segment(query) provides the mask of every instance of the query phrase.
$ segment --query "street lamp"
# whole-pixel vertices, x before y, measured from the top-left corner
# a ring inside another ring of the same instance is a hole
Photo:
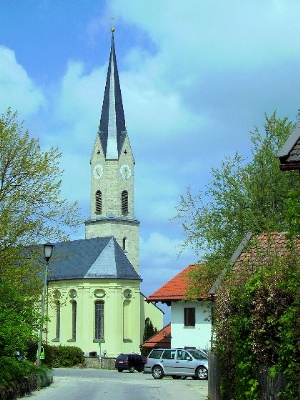
[[[49,243],[45,243],[47,244],[44,244],[44,257],[46,262],[44,280],[42,299],[41,316],[39,338],[37,356],[37,365],[40,365],[41,359],[42,336],[43,332],[43,322],[45,311],[45,303],[46,295],[47,283],[48,267],[50,258],[51,258],[54,245]]]

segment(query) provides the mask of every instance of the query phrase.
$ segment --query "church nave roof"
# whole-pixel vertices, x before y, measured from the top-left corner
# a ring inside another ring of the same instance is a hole
[[[60,242],[55,244],[53,255],[49,264],[48,280],[51,281],[73,279],[101,279],[105,278],[118,279],[128,279],[141,280],[141,279],[119,245],[114,237],[96,237],[98,238],[76,240],[67,242]]]

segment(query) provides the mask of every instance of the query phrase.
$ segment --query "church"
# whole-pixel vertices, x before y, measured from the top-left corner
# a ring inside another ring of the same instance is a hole
[[[47,291],[46,312],[47,318],[43,340],[50,345],[69,345],[81,348],[85,355],[106,355],[113,358],[120,353],[139,352],[144,332],[145,320],[150,319],[158,331],[163,325],[163,312],[155,305],[147,302],[140,290],[141,278],[139,274],[139,222],[134,215],[134,176],[135,162],[126,127],[114,42],[114,32],[112,28],[111,47],[106,83],[99,127],[90,159],[90,217],[85,223],[85,239],[56,243],[49,266]]]

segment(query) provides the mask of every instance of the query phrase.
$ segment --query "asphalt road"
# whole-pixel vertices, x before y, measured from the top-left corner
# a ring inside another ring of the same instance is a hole
[[[166,377],[160,380],[156,380],[149,374],[124,372],[120,373],[116,371],[93,369],[54,369],[54,381],[52,385],[39,391],[32,393],[29,397],[35,400],[98,400],[104,398],[107,400],[207,400],[207,381],[194,380],[189,378],[185,380],[174,380],[170,377]]]

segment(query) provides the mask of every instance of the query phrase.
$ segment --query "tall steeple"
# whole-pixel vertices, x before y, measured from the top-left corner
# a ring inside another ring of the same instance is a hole
[[[114,39],[114,30],[112,27],[111,48],[108,69],[101,116],[99,129],[99,133],[106,159],[119,159],[120,150],[122,146],[126,132],[125,121],[120,84],[119,79],[115,50]]]
[[[139,221],[135,218],[134,207],[134,180],[135,162],[126,128],[115,50],[113,29],[112,31],[111,48],[99,129],[97,133],[95,142],[90,161],[91,175],[91,182],[90,219],[85,222],[86,228],[86,238],[113,236],[121,247],[129,260],[138,273],[139,267]]]

